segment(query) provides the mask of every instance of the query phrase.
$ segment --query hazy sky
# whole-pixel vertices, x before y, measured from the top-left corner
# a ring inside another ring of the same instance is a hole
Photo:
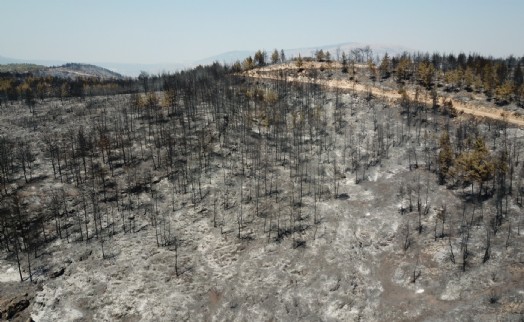
[[[84,1],[62,0],[0,0],[0,55],[13,58],[59,60],[91,63],[100,62],[149,63],[181,62],[199,59],[234,50],[245,50],[310,47],[348,42],[400,45],[423,51],[479,53],[496,56],[524,56],[524,0],[361,0],[357,1],[339,0],[296,1],[290,0],[189,0],[185,1],[169,0],[94,0]]]

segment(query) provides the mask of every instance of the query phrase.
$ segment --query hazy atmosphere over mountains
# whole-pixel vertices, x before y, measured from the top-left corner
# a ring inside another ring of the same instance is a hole
[[[152,64],[130,63],[104,62],[92,62],[92,64],[105,68],[125,76],[136,77],[144,71],[150,74],[157,74],[165,72],[172,72],[194,67],[198,65],[206,65],[215,62],[223,63],[231,65],[236,61],[241,61],[248,56],[252,56],[256,51],[242,50],[235,50],[204,58],[197,59],[183,63],[177,62],[171,62]],[[333,53],[336,57],[337,51],[339,54],[343,51],[347,53],[353,49],[369,47],[377,57],[381,57],[386,53],[393,56],[403,52],[413,50],[401,46],[387,45],[367,44],[352,42],[303,48],[287,49],[283,49],[287,57],[291,58],[296,57],[300,54],[302,56],[313,56],[314,52],[321,49]],[[0,56],[0,64],[24,63],[29,64],[35,64],[47,66],[56,66],[68,63],[67,61],[28,60],[9,58]]]
[[[268,1],[260,2],[235,0],[225,1],[106,1],[96,0],[82,3],[58,0],[42,1],[23,1],[5,0],[0,5],[4,14],[0,22],[1,30],[14,30],[0,34],[0,55],[26,61],[40,60],[44,65],[72,62],[96,64],[126,75],[136,75],[138,70],[156,72],[186,67],[215,60],[222,61],[241,59],[261,48],[269,52],[274,49],[307,48],[350,41],[366,44],[386,44],[391,48],[406,47],[414,50],[457,53],[462,52],[496,56],[521,55],[524,51],[521,34],[524,8],[524,4],[519,0],[460,2],[448,0],[440,1],[325,1],[320,5],[318,1]]]

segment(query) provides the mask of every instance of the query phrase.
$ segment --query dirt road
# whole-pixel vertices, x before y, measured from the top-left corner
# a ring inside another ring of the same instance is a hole
[[[315,79],[304,76],[287,76],[287,81],[306,83],[313,83],[332,88],[337,88],[349,90],[353,90],[357,92],[371,92],[373,96],[385,98],[392,101],[395,101],[401,98],[401,94],[393,90],[386,90],[373,86],[364,85],[351,80],[335,80]],[[481,118],[486,118],[498,120],[504,120],[513,125],[520,127],[524,127],[524,117],[521,115],[517,115],[494,107],[490,108],[471,103],[465,103],[450,99],[449,97],[440,97],[441,102],[451,100],[454,108],[459,112]],[[268,67],[252,70],[244,74],[246,77],[265,79],[280,79],[273,74],[283,68],[282,66]],[[431,104],[431,98],[424,95],[418,99],[427,104]],[[406,91],[411,100],[415,98],[415,92],[411,91]],[[286,69],[297,69],[290,66],[285,66]],[[318,66],[309,66],[313,68],[318,68]]]

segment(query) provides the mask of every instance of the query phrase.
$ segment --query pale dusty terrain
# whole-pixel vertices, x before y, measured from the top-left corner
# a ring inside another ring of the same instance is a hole
[[[172,193],[173,184],[163,171],[155,171],[150,157],[138,162],[140,175],[151,174],[153,179],[148,190],[133,194],[121,191],[122,201],[130,200],[132,213],[122,206],[102,205],[105,215],[115,212],[117,232],[104,240],[106,259],[99,240],[75,241],[79,232],[72,229],[71,241],[56,239],[47,245],[33,265],[37,287],[29,311],[35,321],[431,321],[520,321],[524,311],[524,260],[521,207],[511,200],[502,232],[493,237],[492,259],[482,264],[486,228],[494,206],[486,201],[482,214],[470,204],[463,209],[460,187],[454,190],[438,184],[435,173],[425,170],[424,139],[417,139],[417,126],[407,127],[395,104],[373,99],[369,101],[344,92],[337,99],[334,92],[323,91],[310,101],[311,108],[317,108],[324,122],[326,149],[306,132],[302,164],[311,177],[304,183],[303,206],[289,205],[298,188],[297,175],[290,171],[289,160],[277,162],[268,170],[274,190],[261,197],[261,216],[255,216],[254,194],[257,172],[249,173],[254,164],[249,163],[245,176],[241,175],[238,145],[240,134],[231,130],[228,145],[219,139],[212,142],[209,153],[213,156],[202,181],[204,199],[193,204],[191,191]],[[104,113],[112,125],[127,102],[127,96],[100,97],[87,109],[84,101],[50,101],[38,107],[38,115],[59,115],[34,129],[25,122],[32,116],[21,105],[2,109],[1,131],[37,139],[44,132],[60,133],[66,127],[75,128]],[[49,160],[40,155],[33,175],[45,178],[24,186],[21,178],[14,183],[36,204],[44,204],[50,188],[64,188],[68,193],[68,209],[79,208],[72,197],[79,193],[73,182],[54,181]],[[163,215],[180,242],[178,253],[172,246],[158,247],[150,217],[145,215],[145,206],[154,204],[150,192],[156,192],[158,212]],[[372,150],[378,136],[375,124],[389,132],[388,156],[351,171],[351,156],[358,153],[372,159]],[[416,207],[407,212],[408,198],[399,191],[408,185],[420,184],[428,211],[421,219],[424,228],[420,234],[415,229],[418,219]],[[474,222],[470,242],[471,259],[467,271],[461,273],[459,253],[464,212]],[[428,144],[432,149],[446,118],[437,114],[419,123],[428,133]],[[13,258],[3,253],[0,262],[0,284],[18,278]],[[434,238],[433,230],[438,210],[445,204],[450,213],[445,228],[450,238]],[[269,140],[258,141],[266,135],[254,121],[247,130],[250,145],[262,150]],[[137,221],[135,231],[124,233],[118,218],[131,216]],[[126,169],[119,167],[110,179],[125,188]],[[246,217],[241,238],[237,238],[237,218],[241,209]],[[299,108],[303,98],[292,92],[287,98],[291,106]],[[511,128],[508,135],[523,143],[524,133],[520,128]],[[414,151],[420,156],[418,168],[412,168],[409,155]],[[277,239],[275,229],[277,220],[288,232]],[[481,125],[483,134],[496,136],[498,129]],[[457,263],[450,262],[449,243],[456,250]],[[337,112],[345,123],[343,129],[336,132]],[[219,200],[217,204],[218,226],[214,225],[214,198]],[[315,199],[313,192],[319,185],[326,193]],[[137,124],[146,136],[147,121]],[[55,278],[49,275],[64,268],[64,274]],[[105,216],[102,223],[109,230],[110,216]],[[410,248],[402,248],[407,235],[411,241]],[[499,298],[494,304],[489,301],[493,291]],[[134,142],[134,154],[140,156],[140,146]],[[52,221],[47,227],[50,235],[54,233]],[[313,221],[315,208],[319,217],[318,224]],[[178,276],[175,270],[175,253],[178,257]],[[506,245],[507,231],[511,233],[510,243]],[[413,271],[421,275],[413,282]],[[290,134],[284,141],[293,142]]]

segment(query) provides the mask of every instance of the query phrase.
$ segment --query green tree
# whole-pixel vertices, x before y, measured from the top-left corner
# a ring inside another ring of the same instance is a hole
[[[158,97],[157,96],[154,92],[148,92],[146,96],[146,106],[152,109],[158,107],[160,102]]]
[[[300,54],[299,53],[298,59],[297,57],[295,64],[296,62],[296,66],[299,68],[302,68],[303,66],[303,60]]]
[[[433,65],[428,61],[423,61],[425,62],[421,62],[418,66],[418,72],[419,80],[422,85],[428,89],[429,89],[433,80],[435,72],[435,69]]]
[[[272,64],[275,64],[279,62],[280,55],[279,54],[278,50],[276,49],[275,48],[271,56],[271,60]]]
[[[40,100],[43,101],[45,97],[47,97],[49,94],[50,85],[46,82],[42,80],[37,85],[37,95]]]
[[[480,137],[476,139],[472,150],[463,152],[456,160],[456,171],[457,173],[464,183],[470,183],[472,186],[472,192],[474,192],[474,183],[479,184],[479,194],[481,194],[484,183],[489,180],[493,176],[495,169],[495,163],[492,159],[490,152],[487,150],[485,142],[483,138]]]
[[[495,66],[491,64],[486,64],[483,70],[482,79],[485,93],[488,97],[492,97],[496,88],[497,84],[497,81],[496,66]]]
[[[387,53],[386,52],[382,60],[381,61],[379,68],[380,74],[382,79],[386,79],[389,78],[390,74],[390,71],[391,61]]]
[[[231,71],[234,73],[238,73],[242,71],[242,66],[239,60],[237,60],[231,67]]]
[[[348,62],[347,57],[345,53],[346,52],[342,52],[342,72],[344,73],[348,73]]]
[[[62,102],[64,100],[62,99],[69,97],[70,95],[70,85],[66,82],[64,82],[61,87],[60,90],[60,98]]]
[[[444,77],[446,82],[451,88],[455,89],[459,89],[462,87],[463,73],[461,69],[456,69],[446,72]]]
[[[171,108],[175,106],[177,99],[176,90],[172,88],[169,88],[164,91],[164,95],[162,101],[162,106],[169,108]]]
[[[246,71],[250,70],[254,68],[254,62],[252,57],[250,56],[246,57],[242,63],[242,68],[245,72]]]
[[[318,62],[321,62],[325,60],[325,54],[323,50],[321,49],[319,50],[317,50],[315,54],[315,57]]]
[[[404,57],[401,57],[396,67],[396,71],[397,81],[401,82],[408,79],[410,75],[410,71],[411,61],[408,57],[402,56]]]
[[[511,96],[514,92],[514,86],[513,81],[509,80],[508,80],[496,88],[495,93],[495,98],[498,103],[502,104],[506,104],[511,100]]]
[[[267,54],[265,51],[259,50],[255,53],[254,58],[254,62],[255,62],[257,66],[261,67],[266,65],[267,55]]]
[[[467,67],[464,73],[464,85],[467,90],[472,90],[473,87],[475,82],[475,75],[473,70],[469,67]]]

